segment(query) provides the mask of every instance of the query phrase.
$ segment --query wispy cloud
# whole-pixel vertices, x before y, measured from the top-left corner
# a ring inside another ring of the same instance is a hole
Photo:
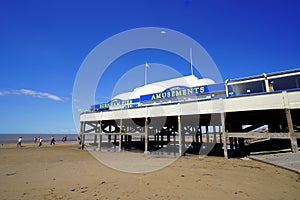
[[[21,89],[17,90],[10,90],[0,91],[0,96],[9,95],[26,95],[31,96],[35,98],[43,98],[50,99],[56,101],[63,101],[61,100],[63,99],[56,95],[44,92],[42,92],[26,89]]]
[[[60,132],[63,133],[75,133],[78,131],[74,128],[70,129],[61,129]]]

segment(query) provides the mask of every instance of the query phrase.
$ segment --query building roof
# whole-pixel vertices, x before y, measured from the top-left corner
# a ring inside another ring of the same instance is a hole
[[[206,85],[214,84],[215,82],[211,79],[207,78],[199,79],[195,76],[193,75],[189,75],[191,76],[186,76],[178,78],[162,81],[149,84],[136,88],[131,92],[123,93],[115,96],[113,99],[119,99],[123,100],[139,98],[142,94],[143,95],[162,92],[167,89],[173,87],[179,86],[192,87]]]
[[[229,79],[227,81],[228,84],[237,82],[252,81],[255,79],[260,80],[258,79],[263,79],[267,77],[270,78],[281,77],[295,75],[299,75],[300,73],[300,68],[296,69],[295,69],[283,71],[279,72],[265,73],[258,75],[246,77],[241,78]]]

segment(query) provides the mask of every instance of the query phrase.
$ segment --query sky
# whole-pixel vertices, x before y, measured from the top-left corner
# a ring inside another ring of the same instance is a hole
[[[186,35],[198,42],[208,53],[216,65],[223,79],[244,77],[266,73],[300,68],[300,1],[296,0],[158,0],[65,0],[61,1],[51,0],[40,1],[36,0],[1,0],[0,6],[0,133],[59,133],[64,134],[77,132],[72,113],[72,95],[77,73],[84,61],[97,45],[115,35],[128,30],[145,27],[160,27],[177,31]],[[189,63],[172,53],[154,49],[144,49],[121,56],[108,66],[97,88],[95,99],[91,104],[100,102],[110,98],[112,94],[112,90],[116,91],[116,83],[126,75],[133,81],[135,75],[130,75],[133,70],[141,74],[136,82],[125,85],[118,91],[123,91],[125,86],[131,92],[133,85],[137,86],[142,85],[144,80],[143,69],[145,62],[152,63],[148,70],[150,82],[172,78],[178,75],[190,75]],[[99,55],[99,59],[106,58],[104,54]],[[193,55],[193,59],[197,59],[197,55]]]

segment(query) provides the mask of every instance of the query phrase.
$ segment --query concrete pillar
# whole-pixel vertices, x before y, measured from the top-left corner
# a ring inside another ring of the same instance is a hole
[[[108,138],[108,142],[111,143],[111,135],[110,135],[112,131],[112,125],[109,125],[109,130],[108,131],[109,133]]]
[[[112,125],[109,125],[109,128],[108,133],[109,131],[108,139],[108,143],[111,143],[111,135],[110,135],[112,131]]]
[[[183,131],[182,134],[182,145],[183,151],[182,151],[184,155],[185,151],[186,137],[186,131]]]
[[[200,141],[201,145],[203,143],[203,139],[202,136],[203,138],[202,131],[202,126],[200,124],[199,129],[200,133],[199,131]]]
[[[216,130],[216,126],[213,126],[213,127],[214,141],[212,142],[217,143],[217,139]]]
[[[97,141],[97,133],[96,135],[97,131],[95,131],[94,140],[94,147],[96,145]],[[97,130],[97,129],[96,128],[96,130]]]
[[[225,113],[220,113],[221,117],[222,131],[223,149],[224,147],[224,158],[228,159],[227,145],[226,138],[225,122]]]
[[[82,134],[82,141],[81,148],[84,149],[85,147],[85,134]]]
[[[145,121],[145,127],[144,125],[145,129],[144,127],[145,131],[145,147],[144,152],[145,154],[149,153],[148,149],[149,137],[148,122],[148,118],[146,116]]]
[[[98,146],[98,150],[101,151],[102,136],[101,133],[102,135],[102,121],[99,121],[99,126],[98,133],[100,134],[99,137]]]
[[[98,151],[101,151],[101,147],[102,139],[102,135],[99,135],[98,146]]]
[[[84,149],[85,141],[85,134],[84,136],[85,128],[85,122],[81,122],[80,128],[80,132],[81,144],[81,149]]]
[[[199,143],[199,134],[200,136],[199,131],[198,129],[195,134],[195,141],[198,146]]]
[[[80,135],[82,135],[85,131],[85,122],[81,122],[80,125]]]
[[[183,147],[182,134],[181,121],[181,117],[182,116],[178,115],[178,133],[179,147],[179,156],[183,155],[184,151],[183,153]]]
[[[222,126],[219,126],[219,134],[220,138],[219,136],[220,143],[222,143],[222,132],[220,131]]]
[[[206,130],[205,128],[206,132],[206,143],[209,143],[209,133],[208,126],[205,126]]]
[[[295,136],[293,125],[291,114],[291,113],[290,109],[285,109],[285,110],[287,121],[289,132],[291,144],[291,148],[293,153],[295,153],[299,152],[298,149],[297,138]]]
[[[120,119],[120,124],[119,137],[119,147],[118,151],[121,152],[122,148],[122,119]]]

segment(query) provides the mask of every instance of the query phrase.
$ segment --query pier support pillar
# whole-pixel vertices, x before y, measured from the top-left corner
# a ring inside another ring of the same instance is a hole
[[[122,148],[122,138],[123,140],[122,131],[122,119],[120,119],[120,124],[119,137],[119,147],[118,151],[121,152]]]
[[[95,132],[94,139],[94,147],[96,145],[97,141],[97,134]],[[97,132],[97,131],[96,130],[96,132]]]
[[[286,115],[287,121],[289,132],[290,139],[291,143],[291,148],[293,153],[297,153],[299,152],[298,149],[297,138],[295,136],[293,125],[291,114],[291,113],[290,109],[285,109],[285,113]]]
[[[208,126],[205,126],[206,136],[206,143],[209,143],[209,133]]]
[[[199,130],[196,130],[195,137],[195,142],[198,146],[199,142]]]
[[[111,135],[109,133],[108,138],[108,143],[111,143]],[[108,132],[111,133],[112,131],[112,125],[109,125],[109,129]]]
[[[181,117],[182,116],[178,115],[178,132],[179,148],[179,156],[183,155],[184,152],[183,145],[182,128],[181,125]]]
[[[199,135],[201,145],[203,142],[203,135],[202,132],[203,134],[202,128],[201,124],[200,126],[199,124]]]
[[[85,134],[82,134],[82,140],[81,149],[84,149],[85,147]]]
[[[102,130],[102,121],[99,121],[99,130],[98,128],[99,136],[98,147],[98,151],[101,151],[102,135],[101,136]]]
[[[101,147],[102,139],[102,135],[99,135],[98,146],[98,151],[101,151]]]
[[[213,142],[216,143],[217,143],[217,139],[216,126],[213,126],[213,132],[214,136],[213,134],[214,137]]]
[[[119,140],[118,151],[121,152],[122,146],[122,136],[123,135],[119,134]]]
[[[148,149],[149,141],[149,136],[148,123],[148,119],[146,116],[145,121],[145,127],[144,125],[145,133],[145,142],[144,140],[145,144],[145,148],[144,153],[147,154],[149,153]]]
[[[80,127],[80,133],[81,145],[81,149],[84,149],[85,141],[85,134],[84,136],[85,128],[85,122],[81,122]]]
[[[224,147],[224,158],[228,159],[227,144],[226,136],[226,132],[225,127],[226,129],[225,124],[225,113],[223,112],[224,113],[220,113],[221,117],[222,131],[223,149]]]

